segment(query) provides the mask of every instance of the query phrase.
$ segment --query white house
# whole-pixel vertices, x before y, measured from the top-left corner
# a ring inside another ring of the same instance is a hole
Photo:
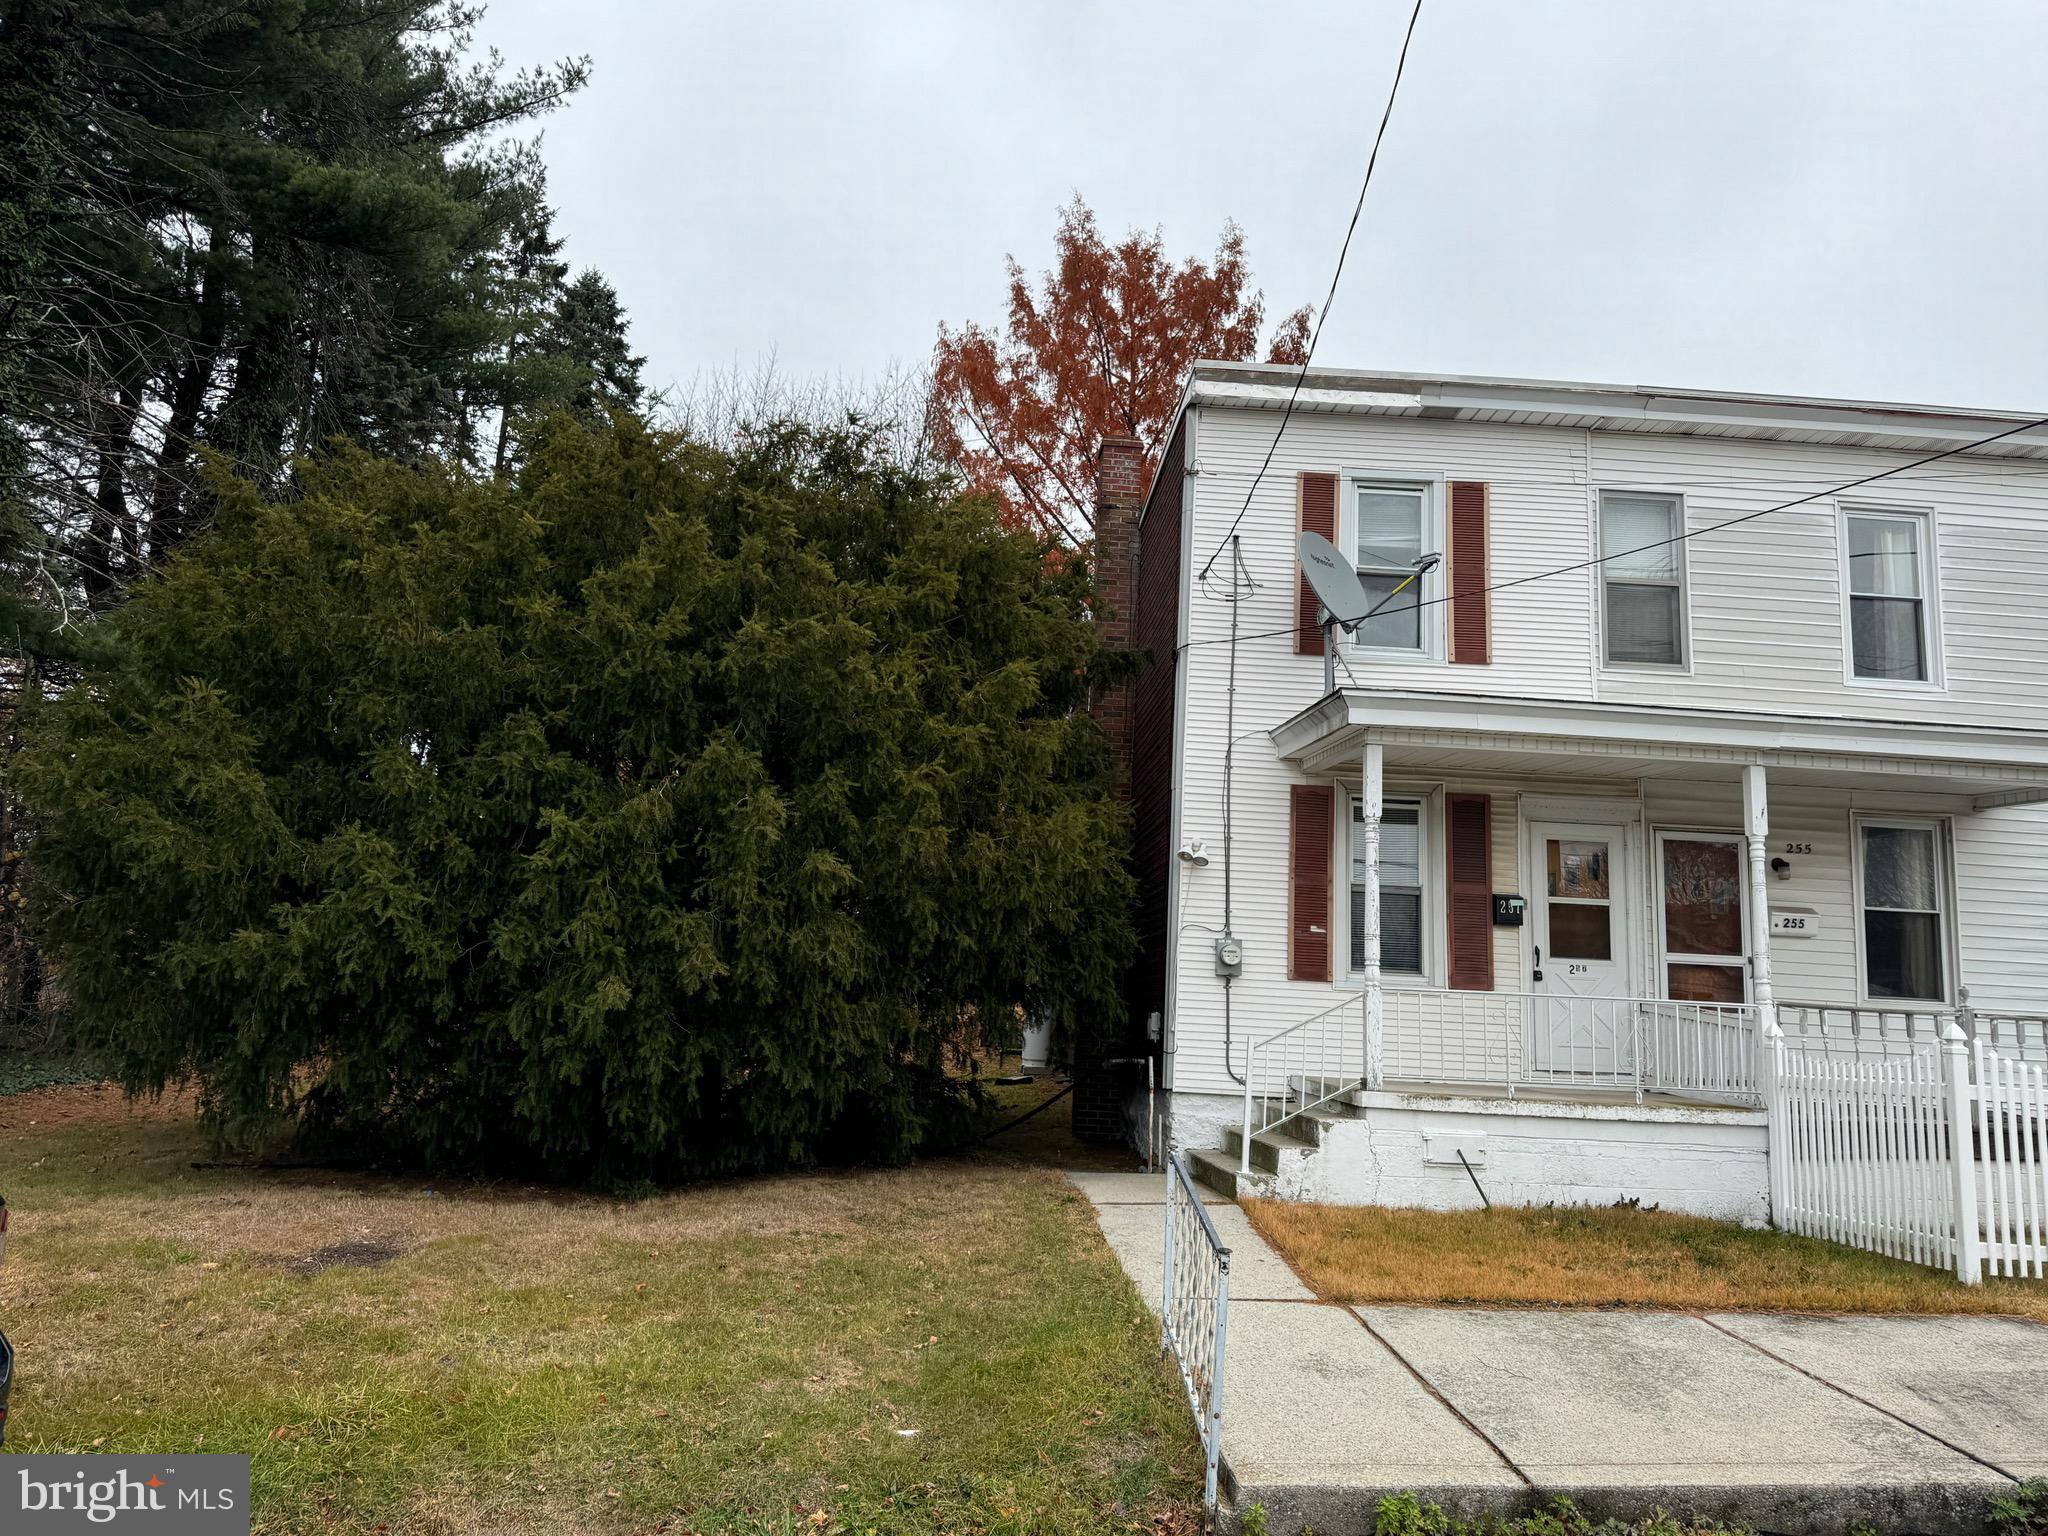
[[[1946,1020],[2039,1055],[2048,982],[2048,432],[2011,413],[1515,380],[1310,371],[1275,447],[1295,369],[1205,363],[1190,378],[1158,473],[1134,496],[1135,444],[1104,445],[1104,579],[1151,664],[1111,714],[1130,755],[1144,950],[1130,984],[1135,1018],[1155,1016],[1163,1126],[1210,1178],[1310,1199],[1442,1206],[1625,1200],[1755,1221],[1769,1214],[1758,1041],[1766,1017],[1865,1052],[1932,1035]],[[1330,537],[1383,608],[1325,654],[1320,610],[1296,563],[1303,529]]]

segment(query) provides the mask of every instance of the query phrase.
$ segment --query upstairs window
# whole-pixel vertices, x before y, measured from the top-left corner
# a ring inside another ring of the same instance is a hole
[[[1685,663],[1685,573],[1680,505],[1677,497],[1631,493],[1602,493],[1599,504],[1604,660],[1611,665],[1684,667]]]
[[[1899,682],[1924,682],[1930,680],[1928,598],[1932,586],[1927,519],[1918,513],[1852,511],[1846,514],[1848,621],[1852,674],[1854,678]]]
[[[1380,828],[1380,931],[1382,972],[1389,975],[1421,977],[1424,971],[1424,891],[1423,808],[1421,800],[1385,799]],[[1365,962],[1364,900],[1366,872],[1363,833],[1363,800],[1353,799],[1350,886],[1351,972],[1362,972]]]
[[[1424,650],[1423,579],[1417,578],[1395,596],[1402,583],[1415,575],[1415,563],[1425,551],[1430,525],[1428,491],[1424,487],[1359,483],[1355,495],[1355,558],[1358,574],[1371,606],[1387,605],[1356,629],[1356,645],[1385,650],[1420,652]]]

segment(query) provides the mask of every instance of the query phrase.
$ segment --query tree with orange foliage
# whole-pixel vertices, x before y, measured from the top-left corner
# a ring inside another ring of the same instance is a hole
[[[1257,349],[1264,312],[1262,294],[1248,290],[1243,235],[1234,223],[1226,223],[1212,263],[1190,258],[1176,267],[1165,254],[1160,231],[1133,231],[1114,247],[1104,242],[1093,213],[1078,194],[1060,210],[1053,267],[1034,289],[1016,260],[1009,259],[1009,317],[1000,334],[970,322],[956,331],[942,324],[936,349],[931,416],[935,448],[976,486],[999,496],[1006,520],[1060,542],[1083,545],[1093,535],[1093,460],[1104,436],[1134,437],[1154,467],[1185,375],[1196,360],[1244,360]],[[1270,340],[1269,361],[1298,364],[1306,357],[1312,311],[1305,307],[1283,318]]]

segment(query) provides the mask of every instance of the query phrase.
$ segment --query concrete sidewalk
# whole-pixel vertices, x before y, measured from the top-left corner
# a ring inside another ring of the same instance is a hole
[[[1222,1442],[1227,1482],[1238,1508],[1263,1503],[1275,1534],[1310,1525],[1322,1536],[1369,1532],[1379,1497],[1412,1489],[1460,1513],[1507,1512],[1562,1492],[1597,1514],[1636,1518],[1658,1507],[1783,1532],[1845,1532],[1860,1521],[1885,1532],[1980,1532],[1990,1501],[2025,1477],[2048,1476],[2048,1328],[2024,1320],[1338,1306],[1319,1303],[1233,1204],[1209,1207],[1232,1257]],[[1159,1305],[1164,1176],[1079,1173],[1068,1175],[1094,1204],[1105,1236],[1150,1306]]]

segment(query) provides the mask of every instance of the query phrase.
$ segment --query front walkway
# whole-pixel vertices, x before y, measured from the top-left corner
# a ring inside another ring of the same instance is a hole
[[[1232,1252],[1228,1350],[1224,1374],[1223,1455],[1237,1508],[1263,1503],[1275,1533],[1310,1525],[1323,1536],[1369,1532],[1379,1497],[1411,1489],[1468,1516],[1565,1493],[1597,1514],[1636,1518],[1658,1507],[1778,1531],[1842,1532],[1863,1521],[1881,1531],[1980,1532],[1990,1500],[2022,1478],[2048,1475],[2048,1329],[2028,1321],[1987,1317],[1837,1317],[1620,1311],[1341,1306],[1320,1303],[1234,1206],[1219,1200],[1210,1211]],[[1106,1238],[1150,1306],[1159,1305],[1164,1177],[1134,1173],[1068,1175],[1094,1204]]]

